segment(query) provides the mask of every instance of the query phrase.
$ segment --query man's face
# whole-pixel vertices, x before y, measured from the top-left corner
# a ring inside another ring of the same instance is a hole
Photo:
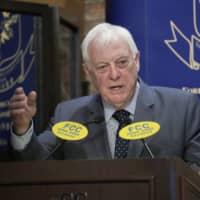
[[[127,43],[119,39],[120,40],[115,40],[106,44],[101,44],[100,42],[92,41],[88,48],[88,52],[90,56],[90,60],[85,66],[85,71],[89,78],[91,82],[99,92],[103,99],[109,104],[118,109],[123,108],[130,100],[134,94],[139,66],[139,52],[134,59],[130,49]]]

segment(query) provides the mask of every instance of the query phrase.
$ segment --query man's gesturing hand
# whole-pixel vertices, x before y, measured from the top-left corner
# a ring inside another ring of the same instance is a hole
[[[15,91],[14,95],[11,98],[9,102],[9,105],[10,115],[13,122],[13,127],[16,134],[22,135],[28,130],[30,123],[33,117],[35,116],[36,112],[36,101],[37,95],[35,91],[31,91],[28,95],[26,95],[22,87],[18,87]]]

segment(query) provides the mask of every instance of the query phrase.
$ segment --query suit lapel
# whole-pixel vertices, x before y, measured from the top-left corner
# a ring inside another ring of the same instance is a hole
[[[135,113],[134,120],[134,122],[147,121],[154,121],[155,118],[154,113],[154,94],[151,88],[146,85],[142,82],[140,82],[140,90],[138,96]],[[145,149],[144,150],[144,145],[142,141],[143,140],[133,140],[135,141],[131,141],[129,145],[129,150],[128,157],[141,157],[142,154]],[[145,140],[148,141],[148,139]]]

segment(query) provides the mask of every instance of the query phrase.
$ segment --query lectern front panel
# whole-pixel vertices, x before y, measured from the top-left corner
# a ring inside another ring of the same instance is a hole
[[[136,198],[144,200],[153,200],[153,190],[151,181],[138,181],[137,183],[129,181],[125,182],[116,181],[111,183],[103,182],[100,183],[96,182],[91,183],[73,184],[60,184],[50,185],[46,184],[46,185],[41,184],[35,185],[18,185],[0,186],[0,190],[1,198],[5,200],[12,200],[16,199],[25,200],[80,200],[121,200],[125,199],[128,200],[132,200]]]

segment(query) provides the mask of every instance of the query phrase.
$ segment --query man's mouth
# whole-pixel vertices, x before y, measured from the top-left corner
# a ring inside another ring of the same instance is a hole
[[[122,88],[124,86],[120,85],[116,85],[118,86],[111,86],[110,89],[113,90],[118,90]]]

